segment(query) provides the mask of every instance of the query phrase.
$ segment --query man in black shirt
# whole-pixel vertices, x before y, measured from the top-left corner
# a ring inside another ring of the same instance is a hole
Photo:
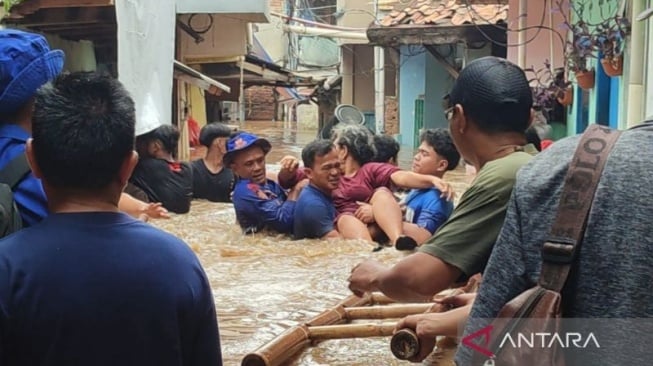
[[[207,152],[204,158],[193,161],[191,165],[193,176],[193,198],[200,199],[206,199],[213,202],[231,202],[230,195],[234,185],[234,176],[232,170],[223,166],[223,157],[226,152],[226,143],[233,131],[227,125],[220,123],[209,123],[201,129],[199,138],[200,144],[207,148]]]
[[[175,155],[180,134],[176,127],[171,125],[163,125],[154,130],[137,138],[137,148],[140,159],[130,179],[131,183],[146,194],[150,202],[161,202],[166,209],[175,213],[189,213],[192,194],[192,171],[189,164],[177,161]]]

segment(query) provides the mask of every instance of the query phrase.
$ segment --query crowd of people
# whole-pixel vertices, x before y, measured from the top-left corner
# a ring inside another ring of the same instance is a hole
[[[523,70],[503,58],[485,57],[466,64],[446,98],[449,128],[424,130],[410,171],[397,167],[399,144],[389,136],[375,135],[363,125],[337,124],[329,138],[319,138],[303,147],[301,157],[285,156],[276,175],[268,173],[265,159],[273,146],[266,139],[244,131],[235,132],[221,123],[210,123],[201,129],[198,141],[207,148],[204,158],[188,163],[176,160],[179,131],[169,124],[135,137],[135,104],[119,80],[96,73],[63,73],[64,54],[51,48],[40,34],[0,29],[0,170],[12,192],[18,219],[0,243],[0,325],[0,365],[102,365],[125,364],[154,365],[221,365],[221,350],[215,306],[210,284],[198,259],[185,242],[142,221],[190,211],[191,198],[233,203],[236,220],[246,235],[268,230],[302,239],[358,239],[413,252],[389,267],[369,259],[352,268],[347,286],[356,295],[377,290],[398,301],[429,301],[438,293],[482,272],[483,280],[478,293],[455,297],[453,311],[408,316],[397,325],[414,329],[420,338],[421,352],[412,361],[420,361],[432,351],[437,335],[456,336],[467,321],[466,335],[475,331],[473,318],[495,318],[503,305],[538,281],[542,262],[541,245],[546,241],[578,137],[563,139],[541,152],[527,134],[533,118],[533,96]],[[642,224],[653,214],[646,192],[653,179],[649,172],[653,126],[647,121],[638,128],[624,131],[609,158],[595,197],[575,271],[564,292],[566,317],[649,317],[653,312],[653,295],[645,289],[650,280],[653,262],[651,226]],[[454,207],[452,188],[444,176],[463,161],[475,168],[476,177]],[[459,365],[471,364],[472,349],[461,347],[455,359]],[[592,364],[615,364],[596,356]],[[626,182],[639,181],[625,189]]]

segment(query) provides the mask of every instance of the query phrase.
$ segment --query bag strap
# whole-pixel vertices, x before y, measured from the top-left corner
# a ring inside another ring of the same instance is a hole
[[[0,171],[0,182],[8,185],[13,189],[31,170],[25,154],[26,153],[22,153],[15,157],[6,164]]]
[[[570,269],[580,246],[585,230],[594,195],[610,152],[622,132],[594,124],[589,127],[582,136],[580,140],[567,172],[556,216],[548,238],[543,247],[542,252],[543,263],[539,281],[540,286],[557,292],[561,292],[568,277]]]

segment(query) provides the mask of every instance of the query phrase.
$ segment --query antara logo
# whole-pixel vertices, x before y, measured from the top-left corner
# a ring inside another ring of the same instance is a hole
[[[600,348],[600,345],[595,335],[591,332],[587,335],[578,332],[558,333],[542,332],[524,333],[518,332],[514,334],[506,333],[503,337],[499,345],[498,350],[508,346],[515,348],[551,348],[555,347],[566,348],[586,348],[591,347]],[[467,346],[489,358],[494,358],[495,354],[489,348],[490,340],[490,336],[494,327],[490,325],[463,338],[462,343]],[[481,340],[475,342],[476,338]]]

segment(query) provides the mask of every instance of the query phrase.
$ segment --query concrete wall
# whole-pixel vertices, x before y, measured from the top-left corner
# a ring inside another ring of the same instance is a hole
[[[543,63],[545,59],[551,60],[554,67],[564,67],[564,47],[560,37],[557,33],[547,29],[533,29],[526,30],[526,41],[533,39],[532,41],[525,45],[526,61],[524,67],[529,67],[533,66],[537,69],[543,67]],[[553,29],[561,34],[562,38],[564,39],[566,31],[559,26],[563,23],[563,16],[557,11],[551,11],[550,2],[527,0],[526,19],[526,27],[535,27],[542,24]],[[519,8],[519,0],[510,0],[508,19],[510,29],[519,29],[519,17],[520,13]],[[518,47],[508,47],[508,53],[507,58],[514,63],[519,64],[518,55]],[[518,44],[519,32],[508,32],[508,44],[513,45]],[[544,10],[544,22],[542,16]]]
[[[353,102],[362,112],[374,112],[374,48],[369,46],[358,45],[356,46],[349,46],[354,48],[355,52],[354,56],[353,95]]]
[[[224,14],[231,17],[253,22],[265,22],[269,20],[269,11],[268,0],[213,0],[209,1],[205,0],[179,0],[177,3],[177,13],[209,13]]]
[[[208,33],[202,35],[204,41],[198,44],[185,32],[181,32],[181,53],[183,58],[213,58],[211,59],[230,57],[245,55],[247,52],[247,36],[248,22],[221,15],[214,15],[214,25]],[[183,22],[187,21],[189,15],[182,15],[179,19]]]
[[[353,104],[354,102],[354,46],[344,45],[341,48],[342,52],[342,56],[341,73],[342,77],[341,96],[341,102],[344,104]]]
[[[425,79],[426,80],[425,91],[424,122],[424,128],[448,128],[448,122],[445,117],[442,99],[451,89],[453,85],[454,79],[447,71],[442,64],[437,61],[429,52],[425,56],[426,60]],[[449,63],[456,57],[456,51],[451,52],[450,46],[440,46],[438,49],[441,55],[448,56]]]
[[[374,12],[374,7],[373,5],[374,1],[368,0],[337,0],[337,9],[342,12],[342,16],[338,18],[338,25],[340,26],[356,28],[367,28],[376,20]],[[347,40],[347,43],[355,44],[356,43],[366,43],[365,41]]]
[[[92,42],[88,41],[82,41],[76,42],[62,39],[58,36],[45,34],[46,38],[52,49],[61,49],[65,55],[65,60],[64,69],[71,72],[80,71],[89,72],[97,70],[97,63],[95,55],[95,50]]]
[[[644,113],[645,117],[653,116],[653,68],[649,67],[646,67],[646,91],[645,108]],[[653,40],[653,16],[644,22],[647,29],[646,38],[646,65],[653,59],[653,45],[650,44],[651,40]],[[653,7],[653,0],[647,0],[648,8]]]
[[[287,45],[288,39],[282,29],[282,19],[271,15],[269,23],[258,23],[252,25],[257,38],[275,63],[284,67],[287,61],[286,56]],[[283,0],[269,0],[269,5],[270,11],[278,13],[284,13],[283,4]]]
[[[414,146],[415,122],[415,116],[414,109],[415,101],[419,96],[424,95],[426,90],[425,69],[427,62],[425,52],[421,52],[415,47],[410,47],[402,46],[401,49],[400,63],[401,67],[399,78],[399,124],[400,138],[399,140],[401,144]]]

